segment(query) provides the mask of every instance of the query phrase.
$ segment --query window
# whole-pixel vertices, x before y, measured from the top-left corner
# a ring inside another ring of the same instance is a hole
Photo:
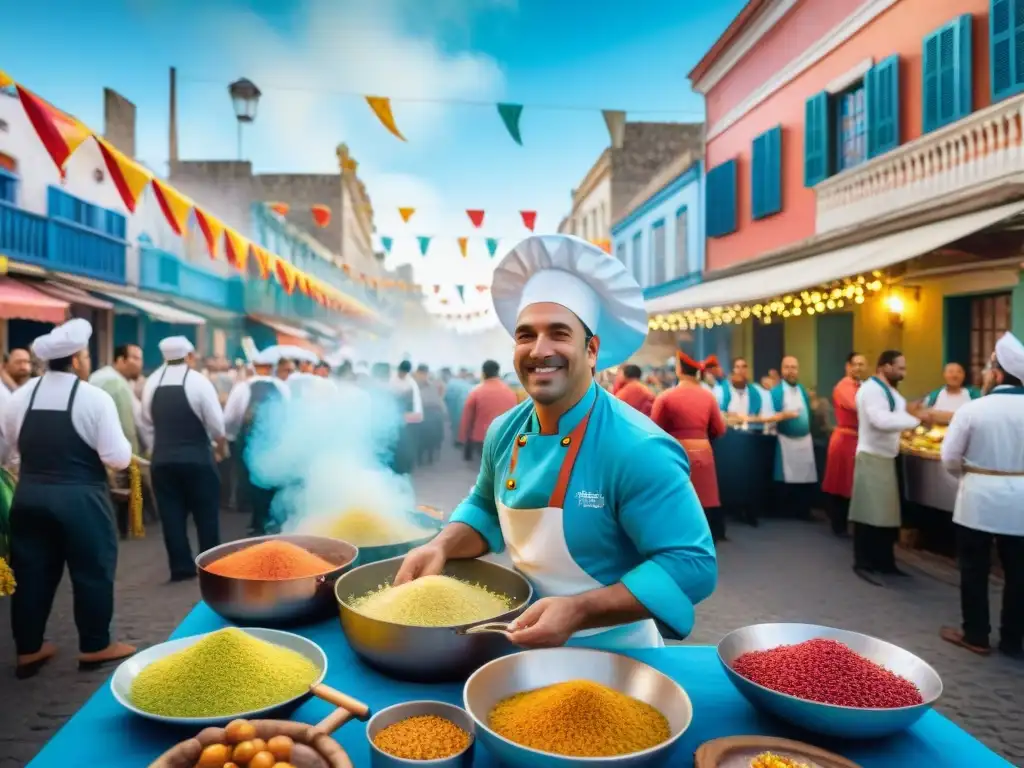
[[[16,163],[10,156],[0,153],[0,202],[12,204],[16,204],[18,177],[16,173]]]
[[[782,180],[781,157],[782,134],[781,126],[777,126],[754,138],[752,149],[751,176],[751,192],[752,218],[756,220],[778,213],[782,208],[781,192]]]
[[[616,258],[625,265],[626,262],[626,244],[623,242],[619,242],[616,247]]]
[[[922,95],[923,131],[928,132],[954,122],[971,113],[972,103],[971,14],[964,14],[925,37],[923,43],[922,76]]]
[[[652,226],[650,249],[649,254],[648,285],[658,285],[666,281],[666,270],[667,266],[666,251],[666,241],[665,220],[660,220]]]
[[[690,269],[688,261],[688,218],[687,209],[685,206],[676,211],[675,222],[674,265],[674,277],[679,278],[695,270]]]
[[[833,101],[836,111],[836,150],[835,167],[838,172],[857,166],[867,158],[867,130],[865,89],[863,83],[860,83],[836,96]]]
[[[708,237],[721,237],[736,231],[736,162],[733,158],[709,170],[706,176],[706,228]]]
[[[869,70],[864,76],[865,102],[868,118],[867,147],[867,157],[872,158],[896,148],[900,142],[899,99],[899,57],[895,55],[888,57]]]
[[[631,268],[634,277],[642,286],[642,232],[637,232],[632,239]]]
[[[1024,91],[1024,12],[1019,3],[1012,0],[991,0],[989,19],[990,25],[990,76],[992,100],[997,101]]]
[[[1011,293],[972,297],[971,302],[971,322],[969,376],[972,383],[976,386],[980,386],[982,382],[982,372],[989,361],[997,340],[1010,329],[1011,319]]]

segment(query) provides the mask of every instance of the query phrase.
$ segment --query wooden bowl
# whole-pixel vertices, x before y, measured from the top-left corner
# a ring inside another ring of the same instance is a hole
[[[771,752],[785,758],[825,768],[862,768],[857,764],[840,756],[809,744],[786,739],[763,736],[731,736],[706,742],[697,749],[694,760],[694,768],[748,768],[753,758],[764,752]]]

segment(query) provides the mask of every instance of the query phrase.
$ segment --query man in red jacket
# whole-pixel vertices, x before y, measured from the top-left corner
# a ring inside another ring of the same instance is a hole
[[[499,377],[500,369],[498,363],[492,360],[487,360],[482,367],[483,382],[471,391],[464,405],[459,432],[459,442],[465,446],[464,454],[467,461],[473,461],[479,456],[487,431],[494,419],[517,405],[518,399],[514,391]]]
[[[645,415],[650,417],[655,396],[647,386],[641,382],[642,372],[638,366],[631,364],[623,366],[619,371],[625,381],[614,395]]]

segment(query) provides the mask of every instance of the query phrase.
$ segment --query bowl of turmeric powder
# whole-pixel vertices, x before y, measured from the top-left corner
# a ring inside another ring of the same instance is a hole
[[[473,720],[477,739],[498,761],[506,765],[528,765],[532,768],[626,768],[653,768],[669,760],[679,739],[692,723],[693,706],[685,690],[677,682],[641,661],[612,652],[570,647],[526,651],[501,657],[484,665],[466,680],[463,697],[466,711]]]
[[[220,616],[234,623],[276,626],[320,620],[331,615],[335,608],[333,589],[336,579],[350,569],[358,557],[360,551],[353,544],[329,537],[298,534],[280,534],[244,539],[223,544],[205,551],[196,558],[200,592],[203,599]]]

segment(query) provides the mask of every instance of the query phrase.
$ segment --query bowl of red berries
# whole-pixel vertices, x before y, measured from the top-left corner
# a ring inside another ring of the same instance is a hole
[[[776,623],[746,626],[727,634],[718,645],[718,656],[730,681],[753,706],[814,733],[853,739],[881,738],[909,728],[934,705],[944,691],[941,678],[933,667],[909,651],[882,640],[855,632],[810,624]]]

